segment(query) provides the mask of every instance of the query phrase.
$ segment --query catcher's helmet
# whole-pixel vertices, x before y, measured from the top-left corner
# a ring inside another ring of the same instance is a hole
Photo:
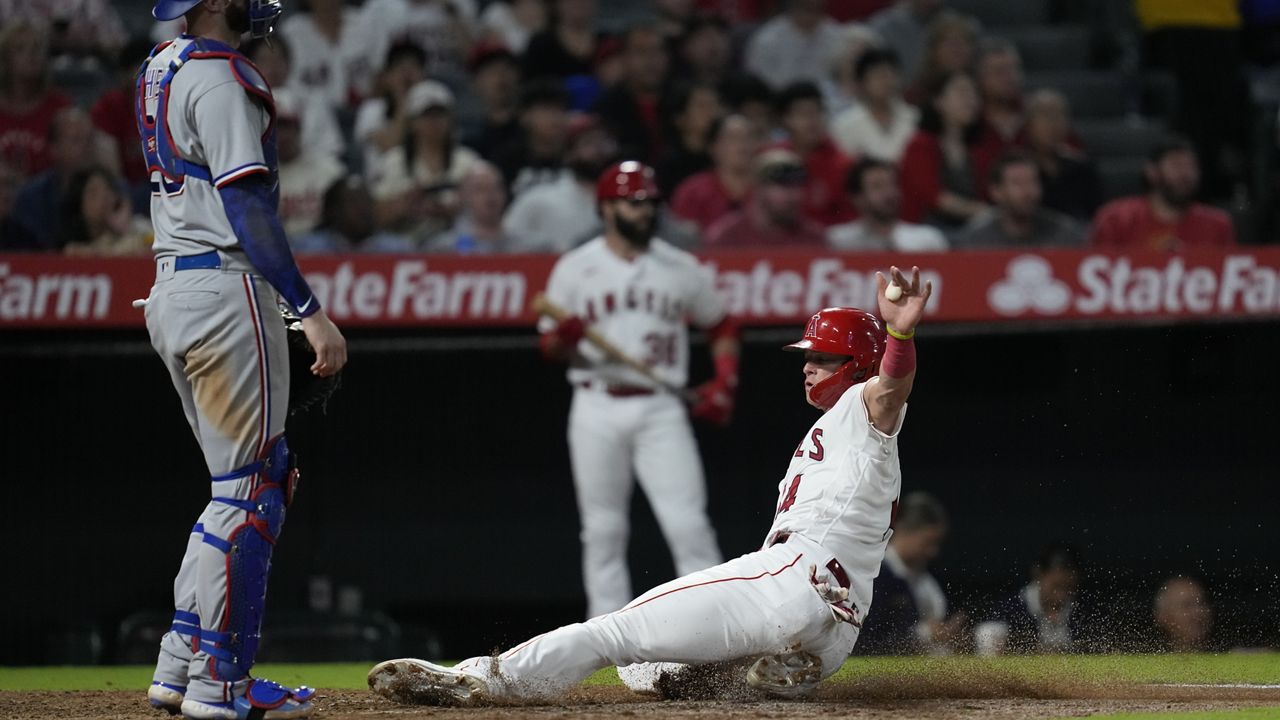
[[[250,24],[250,34],[255,38],[265,38],[272,33],[275,21],[282,12],[281,0],[248,0],[247,7]],[[181,17],[203,0],[156,0],[152,13],[157,20],[166,21],[175,20]]]
[[[597,185],[597,201],[617,199],[642,200],[658,200],[661,192],[657,186],[654,169],[638,161],[624,161],[608,167],[600,176]]]
[[[883,323],[874,315],[855,308],[827,308],[813,315],[808,322],[802,340],[782,348],[789,351],[811,351],[844,356],[850,358],[832,376],[816,384],[810,389],[809,398],[813,404],[823,409],[829,409],[847,389],[872,377],[878,370],[886,345],[886,333]]]

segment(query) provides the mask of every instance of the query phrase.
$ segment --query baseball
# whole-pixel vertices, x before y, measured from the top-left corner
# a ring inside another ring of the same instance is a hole
[[[885,296],[890,302],[895,302],[902,297],[903,291],[901,287],[895,283],[890,282],[885,291]]]

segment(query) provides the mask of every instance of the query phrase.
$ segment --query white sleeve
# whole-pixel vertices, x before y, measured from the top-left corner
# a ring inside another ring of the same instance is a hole
[[[716,276],[710,268],[697,263],[692,269],[689,302],[689,318],[695,326],[702,328],[712,327],[724,319],[726,312],[724,301],[716,290]]]
[[[545,292],[547,299],[570,312],[574,312],[574,303],[573,272],[563,256],[554,266],[549,278]],[[558,322],[548,316],[541,316],[538,322],[538,330],[543,333],[552,331]]]
[[[221,186],[251,174],[268,171],[264,158],[262,138],[270,118],[265,108],[234,80],[216,85],[198,97],[193,104],[190,117],[191,124],[199,140],[203,156],[216,186]]]

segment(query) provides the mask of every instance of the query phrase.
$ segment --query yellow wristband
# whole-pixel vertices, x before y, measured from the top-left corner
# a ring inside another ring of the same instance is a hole
[[[894,329],[886,324],[887,333],[892,337],[904,341],[913,339],[915,332],[914,327],[909,333],[902,333]]]

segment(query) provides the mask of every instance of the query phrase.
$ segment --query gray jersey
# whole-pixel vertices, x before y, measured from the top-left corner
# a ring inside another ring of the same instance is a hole
[[[174,182],[153,171],[151,212],[155,230],[154,252],[158,255],[197,255],[212,248],[228,250],[239,247],[216,187],[257,172],[273,172],[264,158],[263,136],[270,124],[271,116],[262,100],[251,95],[226,58],[192,59],[177,71],[168,89],[167,126],[174,146],[182,159],[209,167],[213,183],[187,176],[184,181]],[[194,39],[182,36],[161,51],[149,62],[145,72],[145,112],[150,119],[156,117],[160,82],[172,61]]]

